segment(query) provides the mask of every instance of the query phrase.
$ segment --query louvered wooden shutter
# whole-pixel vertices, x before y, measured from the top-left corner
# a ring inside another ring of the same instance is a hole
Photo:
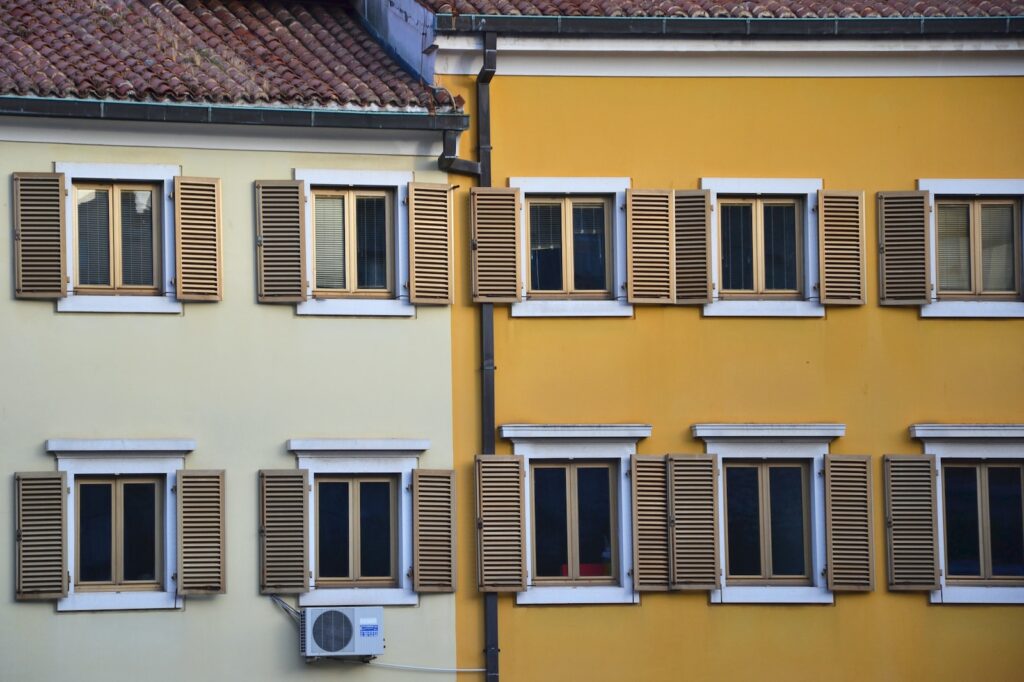
[[[479,589],[486,592],[521,591],[526,589],[524,505],[523,494],[524,466],[522,456],[478,455],[476,459],[478,550],[478,577]]]
[[[177,298],[182,301],[218,301],[222,299],[222,277],[220,180],[216,178],[178,177],[174,181],[176,266],[176,286]]]
[[[408,189],[410,252],[410,302],[418,304],[451,304],[453,299],[451,281],[452,259],[452,223],[451,186],[443,184],[410,183]]]
[[[499,303],[520,301],[522,288],[520,255],[521,243],[520,192],[518,188],[471,188],[473,295],[473,301]]]
[[[66,476],[64,472],[15,473],[16,499],[16,599],[23,600],[56,599],[67,596],[68,582],[66,527]]]
[[[863,192],[833,191],[818,190],[820,299],[825,305],[859,305],[865,303],[864,213]]]
[[[224,593],[226,589],[224,490],[224,471],[178,470],[176,483],[178,536],[177,591],[183,595],[194,595]]]
[[[15,293],[18,298],[58,299],[67,294],[67,279],[65,263],[65,233],[66,227],[64,173],[14,173],[13,178],[14,247],[15,259]]]
[[[669,527],[672,572],[671,589],[707,590],[718,589],[720,582],[716,501],[717,477],[717,458],[713,455],[673,455],[668,457],[669,498],[670,504]]]
[[[453,470],[420,470],[413,470],[413,576],[414,590],[418,592],[455,592],[456,576],[455,478]]]
[[[258,301],[268,303],[282,303],[301,302],[306,300],[305,227],[305,206],[304,187],[302,181],[256,181]]]
[[[674,194],[675,224],[675,292],[677,304],[706,304],[712,302],[710,224],[711,218],[710,191],[706,190],[677,190]]]
[[[889,589],[928,591],[939,589],[939,579],[936,526],[935,482],[936,476],[934,455],[886,455],[885,460],[886,517],[888,549]]]
[[[662,591],[668,589],[670,581],[669,512],[667,469],[665,457],[659,456],[633,455],[631,462],[631,483],[633,502],[633,586],[635,591]]]
[[[929,193],[925,191],[908,192],[887,192],[878,194],[878,209],[881,305],[918,305],[928,303],[930,298],[930,278]]]
[[[827,554],[827,578],[828,588],[833,591],[869,591],[874,589],[874,577],[872,479],[871,457],[866,456],[844,455],[826,455],[825,460],[825,479]]]
[[[671,191],[627,190],[627,226],[628,300],[632,303],[663,304],[674,302],[675,287],[674,216]]]
[[[260,470],[261,504],[260,508],[261,564],[261,594],[293,594],[307,592],[309,583],[308,532],[308,499],[309,477],[307,470]]]

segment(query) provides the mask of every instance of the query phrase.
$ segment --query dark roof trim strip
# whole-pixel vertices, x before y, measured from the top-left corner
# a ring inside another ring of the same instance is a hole
[[[0,96],[0,115],[109,120],[114,121],[144,121],[174,123],[201,123],[286,126],[312,128],[348,128],[441,131],[446,130],[463,131],[469,127],[468,115],[458,113],[425,113],[352,110],[323,110],[242,106],[163,103],[142,103],[94,100]]]

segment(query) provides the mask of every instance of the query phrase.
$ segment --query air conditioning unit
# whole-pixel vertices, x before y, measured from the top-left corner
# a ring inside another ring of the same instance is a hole
[[[300,653],[307,658],[326,657],[360,658],[367,659],[382,654],[384,649],[383,628],[383,609],[379,607],[308,607],[301,611],[299,632],[300,638]]]

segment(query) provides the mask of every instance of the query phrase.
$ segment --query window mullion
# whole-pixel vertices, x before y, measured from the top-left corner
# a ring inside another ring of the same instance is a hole
[[[575,463],[569,463],[566,468],[566,503],[568,507],[567,514],[567,529],[568,537],[567,568],[568,578],[574,581],[579,579],[578,542],[578,507],[576,503],[577,485],[577,471]]]
[[[357,254],[357,243],[356,239],[357,233],[356,221],[357,217],[355,194],[353,190],[347,190],[342,194],[345,207],[344,213],[345,219],[344,231],[345,237],[344,256],[346,274],[345,283],[345,291],[352,294],[358,289]]]
[[[110,260],[109,269],[109,276],[110,288],[116,290],[120,288],[122,276],[120,238],[120,186],[112,184],[109,191],[108,230],[108,255]]]
[[[971,201],[969,233],[970,237],[971,259],[971,271],[972,279],[971,286],[973,294],[977,295],[983,293],[983,256],[981,228],[981,203],[977,201]]]
[[[123,584],[123,569],[122,565],[123,541],[123,479],[118,478],[113,482],[112,501],[113,506],[112,515],[112,522],[114,526],[112,536],[112,551],[113,557],[112,578],[115,585]]]
[[[764,254],[764,205],[761,199],[757,198],[753,202],[752,229],[752,251],[754,274],[754,291],[760,295],[765,292]]]
[[[354,478],[349,481],[350,488],[349,495],[350,508],[349,517],[350,528],[349,533],[349,580],[356,581],[361,580],[359,547],[361,526],[359,514],[359,495],[361,488],[360,479]]]
[[[567,293],[571,293],[575,292],[574,277],[573,241],[572,210],[572,201],[568,196],[562,199],[562,206],[561,210],[562,218],[562,241],[563,247],[562,251],[563,259],[563,291]]]
[[[768,482],[769,478],[769,465],[761,462],[758,466],[759,487],[760,493],[759,515],[761,528],[761,573],[760,577],[770,579],[773,574],[772,559],[770,549],[771,538],[770,527],[770,494]]]
[[[979,492],[978,496],[979,512],[979,531],[981,576],[986,580],[992,580],[992,568],[990,538],[990,525],[988,497],[989,485],[988,464],[981,464],[978,468],[978,480]]]

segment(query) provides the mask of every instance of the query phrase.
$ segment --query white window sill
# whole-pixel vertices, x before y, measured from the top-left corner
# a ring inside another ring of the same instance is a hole
[[[183,598],[175,596],[173,591],[164,592],[84,592],[80,593],[70,592],[67,597],[57,601],[57,612],[77,611],[136,610],[175,609],[182,608]]]
[[[298,304],[296,308],[296,314],[302,316],[352,316],[385,317],[414,317],[416,313],[416,306],[403,299],[320,299],[314,298]]]
[[[511,307],[511,317],[633,317],[633,305],[615,300],[530,300],[518,303],[513,303]]]
[[[718,300],[703,306],[703,314],[707,317],[798,317],[821,318],[825,317],[825,307],[816,301],[806,300],[774,301],[770,300]]]
[[[324,588],[314,589],[309,592],[299,595],[299,606],[303,607],[316,606],[369,606],[373,605],[396,606],[417,606],[420,598],[416,592],[401,588]]]
[[[167,296],[129,296],[79,295],[72,294],[57,300],[57,312],[84,313],[142,313],[165,314],[181,314],[183,310],[182,303],[173,297]]]
[[[945,586],[938,590],[930,593],[930,602],[934,604],[1024,604],[1024,587],[972,586]]]
[[[939,301],[920,306],[920,317],[925,318],[1024,318],[1024,302],[1014,301]]]
[[[577,587],[569,586],[531,586],[526,591],[517,593],[516,598],[516,605],[547,605],[564,604],[568,605],[591,604],[639,604],[639,595],[629,587],[611,586],[581,586]]]
[[[834,595],[825,588],[817,586],[724,586],[720,589],[712,591],[710,595],[711,603],[727,604],[731,603],[744,604],[834,604]]]

